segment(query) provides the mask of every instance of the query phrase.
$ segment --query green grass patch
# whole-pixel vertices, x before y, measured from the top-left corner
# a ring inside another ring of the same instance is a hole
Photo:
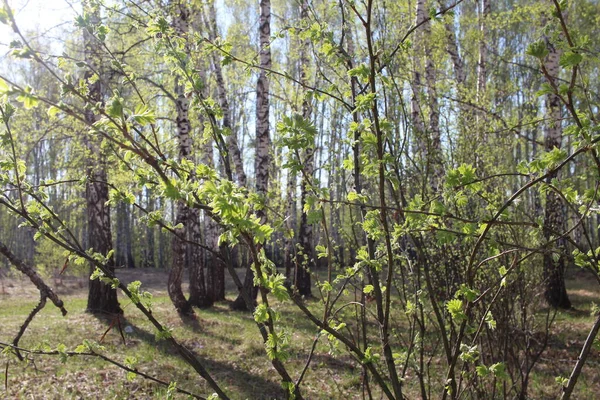
[[[102,341],[104,355],[123,363],[128,358],[135,357],[138,370],[167,382],[176,381],[179,387],[201,395],[213,393],[210,388],[174,351],[168,344],[155,338],[155,329],[129,301],[121,298],[126,317],[121,326],[125,342],[116,326],[104,335],[111,322],[85,313],[86,291],[83,287],[77,292],[62,296],[69,314],[65,317],[50,303],[36,316],[20,342],[20,347],[56,349],[61,343],[72,351],[85,340]],[[158,294],[153,301],[153,312],[162,323],[171,329],[175,338],[195,353],[219,384],[234,399],[279,399],[285,397],[278,377],[265,353],[265,349],[251,314],[230,311],[227,303],[220,303],[208,310],[197,310],[198,320],[182,320],[174,310],[163,290],[150,290]],[[115,399],[132,398],[165,398],[166,388],[139,377],[128,377],[125,372],[98,358],[78,356],[68,358],[64,363],[58,356],[28,355],[25,362],[18,362],[14,356],[2,355],[0,381],[4,383],[6,364],[8,368],[7,385],[0,388],[0,398],[53,398],[68,399],[91,398]],[[594,318],[590,313],[592,302],[600,303],[599,291],[584,278],[567,282],[576,311],[558,312],[551,332],[549,346],[532,372],[528,395],[532,398],[554,398],[561,391],[555,377],[569,375]],[[337,351],[331,347],[325,335],[321,335],[313,358],[302,386],[303,395],[309,399],[362,399],[362,366],[340,346]],[[282,323],[290,328],[290,358],[285,364],[292,376],[297,377],[304,367],[312,344],[319,331],[292,303],[275,304],[282,317]],[[37,301],[33,295],[12,295],[0,296],[0,341],[10,342]],[[597,369],[599,351],[595,349],[576,388],[576,398],[594,398],[600,387],[600,374]],[[430,377],[434,396],[441,393],[445,370],[439,357],[431,359]],[[405,393],[410,398],[420,398],[417,380],[409,368],[405,385]],[[425,347],[435,348],[434,333],[427,332]],[[393,335],[404,335],[406,327],[401,324],[394,327]],[[319,301],[310,301],[308,306],[321,315]],[[400,314],[393,320],[405,321]],[[374,389],[374,393],[378,399],[381,393]]]

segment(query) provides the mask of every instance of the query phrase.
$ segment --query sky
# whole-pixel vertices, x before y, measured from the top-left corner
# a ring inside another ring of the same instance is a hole
[[[36,31],[47,36],[57,35],[60,31],[57,27],[68,25],[72,25],[74,18],[77,5],[71,6],[72,0],[8,0],[17,21],[17,24],[22,31]],[[12,30],[7,26],[0,23],[0,43],[5,47],[12,39]]]
[[[59,46],[61,34],[64,36],[65,29],[72,29],[77,7],[77,3],[73,6],[70,5],[75,0],[8,0],[20,30],[28,39],[35,38],[39,36],[45,39],[46,42],[54,42]],[[7,63],[3,62],[9,57],[10,50],[8,46],[12,40],[17,38],[8,25],[0,24],[0,71],[6,71]],[[53,47],[52,50],[57,51],[60,49]]]
[[[80,8],[80,0],[8,0],[17,20],[17,24],[22,32],[36,33],[48,39],[61,38],[62,33],[64,37],[64,29],[72,29],[74,19]],[[5,58],[8,52],[8,45],[15,38],[10,27],[0,23],[0,61]],[[218,11],[223,8],[223,0],[217,1],[219,26],[227,27],[227,17],[223,18],[222,13]]]

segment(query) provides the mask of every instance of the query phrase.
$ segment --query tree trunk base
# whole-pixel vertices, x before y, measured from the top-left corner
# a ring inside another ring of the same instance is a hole
[[[117,291],[110,286],[98,280],[90,280],[86,313],[98,315],[118,315],[123,314],[123,310],[121,308],[117,298]]]
[[[564,275],[565,273],[566,257],[562,255],[555,261],[551,254],[544,254],[544,265],[546,278],[544,296],[549,306],[556,309],[568,310],[572,308],[572,306],[566,289]]]
[[[555,293],[552,291],[546,291],[545,296],[547,302],[549,306],[556,309],[569,310],[573,308],[569,298],[566,293]]]
[[[251,310],[248,308],[243,296],[239,295],[238,296],[231,304],[230,307],[231,310],[236,311],[252,311],[255,309],[257,305],[256,301],[253,302],[253,306]]]
[[[215,304],[214,303],[213,299],[208,296],[201,296],[203,297],[194,298],[190,298],[188,302],[191,306],[200,308],[201,309],[206,309],[211,307]]]
[[[186,304],[180,307],[176,307],[176,309],[179,315],[188,317],[195,316],[195,313],[192,306],[189,302],[186,302]]]

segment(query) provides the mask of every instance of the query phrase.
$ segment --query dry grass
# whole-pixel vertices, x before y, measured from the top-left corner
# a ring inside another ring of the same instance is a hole
[[[284,397],[279,381],[266,356],[251,315],[230,311],[226,302],[211,309],[198,311],[198,321],[183,320],[173,310],[165,290],[166,273],[154,270],[121,270],[120,277],[122,281],[141,280],[144,288],[154,294],[154,312],[158,319],[173,330],[174,336],[195,352],[222,387],[236,399],[279,399]],[[87,357],[73,357],[63,364],[56,356],[37,356],[27,363],[18,363],[14,357],[5,356],[1,358],[0,380],[5,381],[4,370],[8,364],[7,386],[0,386],[0,398],[19,399],[132,399],[163,398],[166,389],[139,377],[129,381],[123,371],[98,359]],[[568,376],[593,320],[589,313],[591,302],[600,303],[600,297],[597,284],[587,276],[577,276],[568,282],[571,298],[578,311],[558,314],[553,328],[549,347],[533,374],[529,393],[532,398],[555,398],[560,389],[555,380],[555,376]],[[166,381],[176,381],[179,387],[201,395],[211,394],[211,390],[164,342],[156,342],[153,329],[139,312],[128,301],[121,299],[126,316],[123,327],[130,326],[134,331],[125,334],[125,343],[117,329],[110,330],[103,342],[106,355],[122,362],[129,356],[137,358],[139,370]],[[70,313],[65,318],[50,304],[36,317],[20,343],[27,348],[45,345],[55,349],[60,342],[72,350],[85,339],[100,340],[107,327],[108,322],[84,313],[87,283],[83,278],[63,278],[56,287]],[[354,360],[343,352],[332,355],[326,339],[321,339],[302,389],[307,399],[346,399],[361,398],[361,369]],[[28,313],[37,301],[37,292],[24,279],[13,279],[0,283],[0,341],[11,341]],[[309,349],[318,331],[291,305],[279,304],[285,324],[292,326],[291,357],[285,364],[296,377],[304,366]],[[576,399],[594,398],[600,389],[599,352],[595,350],[585,369],[576,389]],[[417,380],[407,380],[407,392],[411,398],[418,398],[417,391],[412,390]],[[311,307],[318,308],[318,302],[312,302]]]

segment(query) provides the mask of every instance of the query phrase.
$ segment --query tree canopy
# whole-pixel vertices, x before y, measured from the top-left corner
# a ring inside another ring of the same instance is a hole
[[[229,300],[232,309],[251,311],[272,369],[288,398],[306,398],[307,369],[315,367],[316,345],[328,344],[332,356],[346,355],[360,374],[363,398],[529,398],[530,377],[545,350],[556,311],[572,309],[564,276],[579,267],[600,284],[598,86],[599,50],[596,41],[600,6],[596,1],[522,0],[308,1],[82,0],[72,31],[57,45],[22,30],[8,0],[3,0],[0,21],[12,29],[11,64],[0,75],[0,222],[0,253],[39,288],[41,299],[15,339],[0,346],[22,360],[19,339],[48,298],[65,313],[63,302],[42,279],[53,268],[90,276],[87,311],[121,320],[128,312],[121,304],[129,301],[155,326],[156,334],[206,382],[208,392],[189,390],[200,398],[236,398],[152,310],[152,296],[137,282],[123,284],[118,277],[120,268],[168,268],[167,291],[175,313],[202,323],[204,310]],[[571,397],[600,327],[600,319],[596,319],[569,376],[560,378],[556,396]],[[296,333],[285,312],[291,307],[303,315],[314,335],[314,344],[298,355],[290,349]],[[81,348],[50,350],[45,354],[100,353],[89,340]],[[235,293],[227,293],[226,282],[233,282]]]

